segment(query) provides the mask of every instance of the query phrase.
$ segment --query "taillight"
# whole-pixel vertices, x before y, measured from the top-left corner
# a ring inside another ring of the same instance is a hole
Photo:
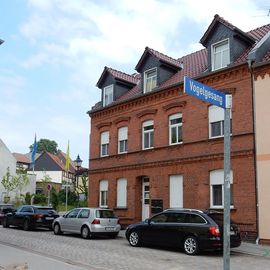
[[[33,215],[34,220],[35,219],[39,219],[43,217],[44,216],[40,214],[37,214]]]
[[[93,224],[100,224],[100,220],[98,219],[94,219],[92,223]]]
[[[208,232],[209,231],[211,235],[216,236],[220,236],[220,234],[219,227],[217,226],[212,226],[208,228]]]

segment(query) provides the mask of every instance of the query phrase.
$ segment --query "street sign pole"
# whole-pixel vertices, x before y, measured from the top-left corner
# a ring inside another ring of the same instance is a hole
[[[230,205],[231,200],[230,187],[231,183],[230,178],[231,177],[230,172],[230,132],[230,120],[232,101],[232,95],[226,95],[226,107],[224,110],[224,217],[223,240],[223,270],[230,270]]]

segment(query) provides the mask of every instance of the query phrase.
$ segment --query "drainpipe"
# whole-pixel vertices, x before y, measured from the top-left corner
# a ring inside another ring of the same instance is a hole
[[[252,112],[253,124],[253,132],[254,136],[253,140],[254,154],[254,162],[255,182],[255,190],[256,210],[256,222],[257,232],[256,245],[260,244],[259,243],[260,238],[259,233],[259,203],[258,199],[259,195],[258,190],[258,185],[257,166],[257,156],[256,137],[256,112],[255,93],[254,75],[253,68],[253,63],[256,62],[252,59],[248,59],[248,66],[251,77],[252,100],[252,106],[253,114]]]

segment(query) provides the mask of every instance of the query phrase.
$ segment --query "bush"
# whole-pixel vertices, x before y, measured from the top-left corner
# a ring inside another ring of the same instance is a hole
[[[53,208],[57,210],[58,209],[59,201],[59,197],[54,187],[53,186],[51,193],[51,201]]]
[[[30,193],[28,192],[27,192],[24,197],[25,203],[25,204],[30,205],[31,203],[31,199],[32,197]]]
[[[34,199],[34,204],[46,205],[46,196],[43,194],[35,194]]]
[[[76,193],[69,190],[68,193],[68,205],[72,205],[76,206],[78,203],[78,197]],[[60,202],[64,204],[65,204],[66,200],[66,193],[65,189],[59,191],[58,196],[59,202]]]

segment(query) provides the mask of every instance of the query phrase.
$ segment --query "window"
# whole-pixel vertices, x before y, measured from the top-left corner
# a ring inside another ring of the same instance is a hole
[[[171,115],[169,118],[169,145],[178,144],[182,142],[182,114],[178,113],[178,114]]]
[[[167,222],[167,214],[163,214],[163,213],[161,214],[156,216],[151,219],[151,223],[162,223]]]
[[[202,217],[196,214],[189,214],[188,217],[188,223],[193,223],[194,225],[194,223],[198,224],[202,224],[207,223]]]
[[[103,92],[103,106],[105,106],[113,102],[113,85],[108,85],[110,86],[104,87]]]
[[[224,170],[215,170],[210,172],[210,207],[213,208],[223,208],[224,204],[223,192],[224,184]],[[231,187],[231,207],[233,204],[233,177],[232,170],[230,175]]]
[[[224,136],[224,109],[214,105],[210,106],[209,107],[208,113],[209,115],[209,138],[215,138]],[[232,132],[232,121],[230,121],[230,129]]]
[[[102,207],[108,207],[108,182],[107,180],[104,180],[100,181],[100,197],[99,206]]]
[[[183,206],[183,176],[181,175],[171,175],[169,185],[171,186],[169,187],[170,193],[170,208],[182,208]]]
[[[151,120],[150,120],[143,123],[143,128],[142,141],[143,149],[148,149],[153,148],[154,130],[154,122]]]
[[[78,214],[78,218],[88,218],[90,214],[90,210],[86,209],[82,209],[79,215]]]
[[[117,207],[122,208],[120,207],[124,208],[127,207],[127,179],[122,178],[117,180]]]
[[[144,93],[150,92],[155,86],[156,88],[157,82],[157,69],[155,68],[153,69],[151,69],[144,72]]]
[[[81,209],[75,209],[71,211],[66,215],[66,218],[76,218],[80,210]]]
[[[212,70],[217,70],[221,68],[226,67],[230,62],[229,42],[229,39],[227,39],[220,42],[216,43],[212,45]]]
[[[109,140],[109,133],[107,130],[106,132],[102,132],[101,135],[101,147],[100,152],[101,150],[100,155],[101,157],[106,156],[108,156]]]
[[[121,153],[126,153],[128,150],[128,145],[127,147],[128,139],[128,129],[127,127],[123,127],[118,129],[118,151],[119,155]]]

